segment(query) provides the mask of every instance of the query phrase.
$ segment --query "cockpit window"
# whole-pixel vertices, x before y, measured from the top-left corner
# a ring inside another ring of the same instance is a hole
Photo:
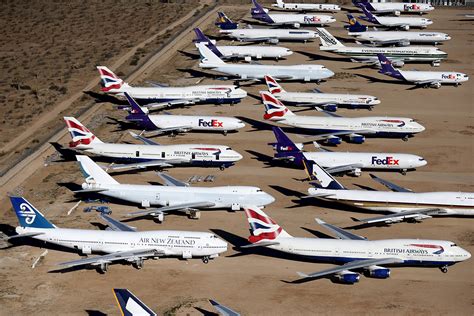
[[[233,150],[229,147],[227,147],[226,150]]]
[[[449,246],[453,247],[456,247],[458,245],[454,243]]]
[[[259,189],[257,189],[256,192],[263,192],[263,190]]]
[[[425,159],[423,158],[419,158],[419,161],[425,161]]]

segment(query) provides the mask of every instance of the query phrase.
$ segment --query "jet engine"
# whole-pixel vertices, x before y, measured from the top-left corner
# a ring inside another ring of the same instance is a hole
[[[357,144],[361,144],[364,143],[365,139],[366,138],[362,135],[353,133],[348,135],[349,141],[349,142]]]
[[[336,112],[338,108],[338,106],[334,104],[330,104],[323,106],[324,110],[330,112]]]
[[[328,145],[334,145],[332,146],[336,145],[341,144],[341,138],[336,136],[331,136],[324,140],[324,143]]]
[[[408,31],[410,28],[410,26],[408,25],[406,25],[402,27],[405,31]]]
[[[278,44],[279,42],[280,41],[276,38],[272,38],[267,41],[267,42],[271,44]]]
[[[390,269],[378,266],[370,266],[369,268],[365,270],[365,275],[368,277],[381,279],[385,279],[390,277]]]
[[[353,284],[358,282],[360,278],[360,274],[349,271],[345,270],[347,271],[343,271],[334,275],[334,281],[337,282],[345,284]]]
[[[354,168],[354,169],[348,172],[347,174],[350,176],[357,177],[361,176],[362,170],[359,168]]]
[[[293,26],[295,28],[300,28],[300,23],[294,23]]]

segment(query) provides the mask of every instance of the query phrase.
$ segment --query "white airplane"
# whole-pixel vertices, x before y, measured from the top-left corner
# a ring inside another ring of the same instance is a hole
[[[194,41],[196,44],[196,48],[198,43],[205,43],[211,51],[213,51],[215,55],[222,59],[241,58],[246,59],[244,60],[249,61],[253,58],[257,59],[268,58],[280,59],[291,55],[293,52],[289,49],[285,47],[267,46],[250,46],[246,45],[240,46],[215,46],[216,42],[211,40],[206,36],[202,32],[199,28],[195,28],[196,38]]]
[[[256,0],[252,0],[253,6],[251,9],[251,14],[252,18],[259,21],[269,25],[277,26],[284,25],[288,25],[298,29],[302,25],[319,25],[321,26],[336,22],[335,18],[329,15],[322,15],[290,14],[267,14],[268,10],[264,9]]]
[[[257,187],[245,186],[194,187],[175,179],[167,174],[157,173],[164,181],[166,185],[151,185],[121,184],[113,178],[87,156],[77,156],[85,181],[82,185],[82,189],[74,193],[94,193],[119,200],[136,204],[148,209],[131,213],[130,216],[152,216],[160,222],[164,221],[164,215],[169,212],[175,211],[188,213],[191,218],[200,218],[200,213],[196,210],[209,209],[229,209],[237,211],[247,204],[263,206],[275,202],[274,198]],[[153,206],[160,206],[157,208],[150,208]]]
[[[340,94],[323,93],[318,90],[314,92],[288,92],[281,87],[273,77],[269,76],[265,76],[265,80],[269,91],[275,98],[285,103],[297,106],[317,106],[323,108],[324,110],[333,112],[337,110],[338,107],[343,107],[353,109],[359,109],[363,108],[371,110],[373,106],[380,104],[380,100],[376,97],[368,95]]]
[[[131,263],[138,269],[143,268],[144,260],[164,257],[174,257],[186,259],[197,258],[202,258],[204,263],[208,263],[209,259],[213,259],[227,250],[227,243],[211,233],[203,232],[160,230],[140,232],[129,226],[106,215],[100,216],[109,223],[110,230],[92,230],[59,228],[48,221],[35,207],[22,197],[9,197],[19,221],[19,226],[15,228],[18,235],[11,236],[9,240],[20,238],[32,238],[37,240],[75,250],[84,255],[99,254],[99,255],[58,264],[64,268],[68,268],[80,266],[95,266],[99,272],[106,272],[110,263],[121,262]]]
[[[437,44],[452,39],[448,34],[439,32],[418,32],[396,31],[368,31],[368,27],[359,23],[352,15],[348,14],[347,16],[349,20],[348,35],[354,36],[357,41],[370,43],[374,45],[385,45],[408,46],[412,43],[424,43]]]
[[[367,0],[352,0],[353,4],[357,7],[361,8],[362,6],[366,8],[370,11],[376,13],[393,13],[396,15],[400,15],[400,13],[417,13],[421,14],[429,12],[434,10],[434,8],[431,4],[417,3],[387,2],[383,3],[371,2]]]
[[[326,263],[335,263],[339,266],[309,274],[297,272],[303,278],[293,282],[299,283],[313,280],[319,278],[331,278],[335,283],[353,284],[359,281],[360,277],[359,271],[363,271],[366,276],[372,278],[385,279],[390,277],[391,271],[387,266],[410,267],[425,267],[438,268],[444,273],[448,272],[448,267],[462,261],[468,260],[471,256],[469,252],[450,241],[415,239],[390,239],[370,241],[366,238],[354,234],[316,218],[316,222],[336,235],[336,239],[328,238],[304,238],[291,236],[271,218],[256,206],[244,209],[250,226],[251,235],[248,239],[251,244],[240,247],[243,248],[264,247]]]
[[[340,11],[341,9],[339,5],[331,4],[325,4],[303,3],[286,3],[282,0],[276,0],[276,4],[272,4],[272,7],[279,9],[291,11],[299,11],[303,12],[314,11],[328,11],[333,12]]]
[[[173,115],[169,114],[161,115],[149,115],[149,110],[138,105],[138,103],[125,92],[124,94],[130,104],[129,114],[126,118],[127,121],[135,123],[137,125],[142,129],[150,132],[145,133],[146,137],[159,135],[165,133],[173,133],[171,134],[190,132],[188,131],[207,132],[219,132],[225,135],[230,131],[235,131],[245,126],[245,124],[239,119],[232,117],[193,115]]]
[[[312,138],[319,140],[323,140],[327,143],[333,145],[339,144],[341,140],[340,136],[345,136],[348,142],[360,144],[365,141],[365,136],[373,137],[396,138],[401,138],[406,141],[415,134],[422,132],[425,128],[413,119],[400,117],[364,117],[348,118],[336,116],[331,113],[329,117],[313,116],[302,116],[296,115],[270,93],[265,91],[260,92],[265,109],[264,119],[281,123],[282,124],[294,127],[303,133],[320,134]],[[329,114],[329,112],[324,113]]]
[[[392,191],[358,190],[347,189],[322,168],[314,161],[304,160],[306,170],[311,178],[318,180],[319,184],[313,183],[314,187],[307,190],[310,196],[328,201],[332,201],[371,211],[384,212],[389,212],[392,214],[367,219],[357,220],[366,224],[390,224],[405,221],[418,222],[436,216],[474,216],[474,193],[452,192],[429,192],[417,193],[405,188],[401,187],[381,178],[371,175],[374,180],[384,185]]]
[[[242,159],[242,155],[228,147],[223,145],[191,144],[162,145],[144,137],[131,133],[133,137],[143,142],[143,144],[126,144],[104,143],[74,117],[64,117],[68,130],[71,135],[72,140],[69,145],[70,149],[98,157],[103,157],[110,158],[119,164],[112,163],[107,169],[114,170],[132,169],[159,168],[178,166],[189,166],[218,167],[222,170],[233,165],[238,161]]]
[[[441,60],[447,58],[447,54],[436,47],[430,46],[389,47],[370,47],[361,45],[357,46],[345,46],[324,28],[316,28],[321,41],[320,50],[332,52],[336,54],[350,58],[353,62],[358,62],[378,64],[377,54],[381,53],[387,56],[391,61],[399,66],[403,66],[405,62],[430,62],[434,66],[439,66]]]
[[[378,56],[381,66],[379,73],[410,83],[420,86],[438,88],[440,88],[442,84],[449,84],[457,86],[461,85],[461,83],[469,80],[468,75],[463,73],[455,72],[427,71],[412,71],[395,69],[387,58],[382,54],[378,54]]]
[[[392,28],[402,29],[407,31],[411,28],[425,28],[433,23],[433,21],[429,19],[424,18],[412,17],[394,17],[378,16],[374,15],[369,11],[367,9],[363,4],[360,7],[366,16],[361,18],[371,23],[385,27]]]
[[[199,103],[214,103],[218,104],[227,103],[233,104],[238,103],[247,96],[246,91],[234,85],[201,85],[177,87],[169,87],[157,84],[152,87],[132,87],[117,76],[109,69],[104,66],[97,66],[101,78],[102,92],[123,96],[125,92],[135,99],[145,104],[145,106],[157,109],[168,107],[175,105],[187,105]]]
[[[288,80],[321,81],[334,75],[334,72],[321,65],[312,64],[290,65],[275,65],[226,63],[216,56],[204,43],[198,44],[198,49],[202,58],[199,67],[206,69],[210,69],[214,71],[232,76],[237,77],[241,80],[252,80],[256,79],[263,80],[265,75],[270,75],[277,79]]]
[[[276,143],[270,143],[275,150],[274,159],[286,161],[299,167],[304,167],[304,158],[310,161],[315,161],[330,174],[347,174],[351,176],[360,176],[363,170],[390,171],[396,171],[404,174],[408,171],[414,170],[427,164],[426,160],[422,157],[413,154],[395,153],[367,152],[334,152],[320,147],[316,141],[314,145],[320,150],[316,152],[302,152],[304,143],[295,143],[278,127],[273,127],[272,129],[276,139]]]

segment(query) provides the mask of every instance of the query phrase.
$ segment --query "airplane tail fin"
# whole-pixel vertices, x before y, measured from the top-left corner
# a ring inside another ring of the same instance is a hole
[[[282,237],[292,237],[281,227],[258,207],[247,207],[244,208],[250,228],[250,232],[251,234],[248,239],[250,243],[255,243],[265,241],[275,241]]]
[[[100,74],[101,80],[101,87],[102,85],[101,91],[105,92],[109,92],[114,93],[121,92],[124,90],[121,88],[128,86],[128,84],[126,83],[115,74],[108,68],[104,66],[97,66],[97,68]]]
[[[129,111],[131,115],[147,115],[148,113],[148,109],[146,108],[142,108],[126,91],[124,94],[130,106],[130,111]]]
[[[360,8],[363,7],[365,7],[372,11],[374,10],[374,9],[370,3],[370,1],[368,0],[352,0],[353,5]]]
[[[347,14],[347,16],[349,23],[348,31],[351,33],[366,32],[368,28],[368,27],[359,23],[355,17],[350,14]]]
[[[269,75],[265,75],[265,81],[267,85],[268,89],[271,94],[277,93],[286,92],[281,86],[281,85],[277,83],[277,82],[273,77]]]
[[[88,129],[80,122],[76,118],[72,117],[64,117],[68,130],[73,140],[69,144],[70,148],[74,148],[80,145],[86,145],[102,143],[102,141],[98,138]]]
[[[368,6],[370,4],[361,3],[359,6],[359,7],[363,12],[366,18],[366,20],[372,23],[377,23],[377,20],[375,16],[369,11]]]
[[[207,64],[225,64],[223,60],[218,57],[215,53],[211,51],[205,43],[198,43],[197,45],[199,52],[201,56],[201,61],[200,66],[204,66]]]
[[[394,68],[390,60],[383,54],[377,54],[381,67],[379,71],[379,73],[383,74],[399,79],[404,79],[402,75],[398,70]]]
[[[286,106],[277,99],[270,93],[266,91],[261,91],[260,94],[263,103],[265,107],[265,111],[264,118],[266,120],[271,120],[276,121],[281,120],[289,116],[294,116],[294,113],[289,110]]]
[[[126,289],[113,289],[116,300],[122,315],[125,316],[141,315],[146,316],[156,316],[157,314],[155,313],[146,305],[132,293]]]
[[[45,218],[43,214],[36,209],[32,204],[22,197],[15,196],[11,196],[10,200],[19,222],[21,227],[42,228],[56,228],[56,226],[51,223]]]
[[[346,188],[336,180],[328,173],[322,168],[314,161],[311,161],[306,158],[304,154],[302,154],[302,157],[304,168],[310,179],[319,181],[322,188],[329,189],[338,190],[342,190]]]
[[[252,0],[253,6],[251,9],[251,14],[252,18],[268,23],[274,23],[274,22],[268,14],[268,10],[265,10],[256,0]]]
[[[272,143],[275,147],[276,152],[275,157],[278,158],[288,158],[292,157],[293,161],[300,163],[303,155],[300,148],[286,135],[280,127],[273,127],[272,129],[276,139],[276,143]]]
[[[195,28],[194,31],[196,35],[196,39],[193,41],[197,44],[200,43],[204,43],[215,55],[221,58],[223,55],[212,41],[198,28]]]
[[[240,316],[240,314],[226,306],[219,304],[217,301],[213,300],[209,300],[209,301],[214,308],[218,311],[219,315],[224,316]]]
[[[78,161],[86,183],[109,184],[120,184],[113,178],[104,170],[87,156],[83,155],[77,155],[76,158]]]
[[[218,12],[218,21],[214,24],[217,26],[222,30],[230,30],[237,29],[238,27],[238,23],[233,22],[232,20],[228,18],[224,12]]]
[[[316,31],[320,39],[322,47],[325,48],[331,48],[344,47],[344,45],[331,34],[324,28],[316,28]]]

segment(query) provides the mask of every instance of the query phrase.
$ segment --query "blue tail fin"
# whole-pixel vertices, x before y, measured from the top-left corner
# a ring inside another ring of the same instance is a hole
[[[271,18],[267,13],[267,12],[256,0],[252,0],[253,6],[251,9],[251,12],[252,18],[268,23],[274,23],[274,22]]]
[[[55,226],[48,221],[36,208],[23,197],[18,197],[12,196],[14,197],[10,197],[11,203],[18,219],[21,227],[44,228],[55,228]]]
[[[221,29],[224,30],[230,30],[237,29],[238,27],[238,23],[235,23],[230,19],[226,16],[224,12],[218,12],[218,21],[214,24],[217,26]]]
[[[194,31],[196,35],[196,39],[193,41],[196,43],[205,43],[207,46],[216,56],[220,57],[224,56],[223,55],[209,38],[206,36],[204,34],[199,28],[195,28]]]
[[[136,315],[145,316],[154,316],[158,315],[154,312],[127,289],[113,289],[120,311],[123,316],[132,316]]]
[[[400,72],[392,66],[392,64],[388,58],[383,54],[379,53],[377,56],[379,60],[381,67],[379,71],[379,73],[383,74],[399,79],[403,80],[404,78]]]
[[[348,30],[350,32],[363,32],[367,31],[368,27],[359,23],[356,18],[351,15],[352,14],[347,14],[347,17],[349,21],[349,25]]]
[[[275,158],[292,158],[293,161],[299,165],[301,165],[303,157],[300,149],[283,131],[280,127],[273,127],[272,129],[276,139],[276,143],[272,143],[276,151]]]
[[[378,24],[378,22],[374,15],[371,13],[365,4],[360,4],[360,6],[359,6],[365,15],[365,16],[367,20],[368,21],[375,24]]]
[[[352,0],[353,5],[360,8],[363,6],[367,8],[368,10],[373,11],[374,11],[374,9],[369,0]]]

